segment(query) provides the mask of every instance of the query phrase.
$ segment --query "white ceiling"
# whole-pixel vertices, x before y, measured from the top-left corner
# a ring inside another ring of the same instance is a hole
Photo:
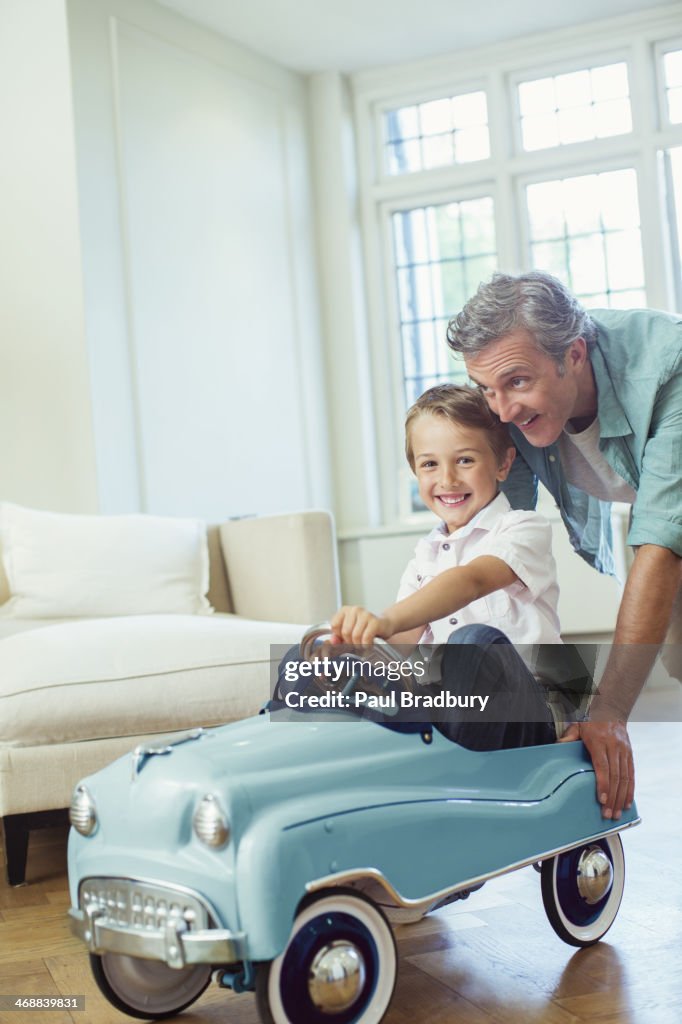
[[[477,5],[471,0],[159,0],[163,5],[246,46],[290,68],[303,72],[334,70],[348,72],[445,54],[456,50],[510,40],[533,33],[563,28],[662,5],[659,0],[485,0]]]

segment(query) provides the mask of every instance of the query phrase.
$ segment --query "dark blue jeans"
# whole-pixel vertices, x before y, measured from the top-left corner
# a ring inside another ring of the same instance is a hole
[[[478,624],[463,626],[451,634],[443,652],[440,684],[430,687],[435,692],[442,689],[462,698],[477,696],[489,698],[485,711],[481,711],[479,702],[475,700],[473,709],[459,708],[443,713],[440,720],[434,720],[434,726],[451,740],[471,750],[491,750],[553,743],[556,739],[556,731],[543,689],[504,633],[494,627]]]
[[[444,690],[463,699],[479,696],[489,698],[485,711],[480,711],[480,702],[474,701],[474,708],[458,708],[424,713],[437,729],[454,742],[473,750],[489,750],[554,743],[556,739],[555,725],[541,686],[504,633],[492,627],[476,624],[464,626],[452,633],[443,649],[440,683],[418,688],[420,692],[436,695]],[[286,682],[283,667],[299,660],[299,652],[296,646],[290,649],[280,663],[275,698],[281,700],[290,691],[305,692],[313,684],[307,677]]]

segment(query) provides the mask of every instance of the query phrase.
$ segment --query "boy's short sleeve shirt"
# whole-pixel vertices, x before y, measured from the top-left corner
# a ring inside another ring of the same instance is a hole
[[[449,616],[431,623],[420,639],[420,643],[444,643],[454,630],[468,624],[481,623],[499,628],[515,644],[560,643],[557,607],[559,590],[556,578],[556,567],[551,551],[551,526],[545,518],[536,512],[512,509],[506,497],[500,494],[467,524],[449,535],[441,525],[417,543],[415,552],[402,577],[397,599],[402,600],[447,569],[466,564],[483,555],[497,556],[508,565],[519,579],[514,583],[473,602]]]

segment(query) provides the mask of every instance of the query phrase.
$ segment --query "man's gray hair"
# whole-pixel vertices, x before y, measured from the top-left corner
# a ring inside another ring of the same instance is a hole
[[[518,329],[525,329],[532,335],[539,348],[563,367],[566,350],[575,339],[583,337],[589,346],[594,344],[597,332],[596,325],[569,290],[557,279],[548,273],[536,270],[517,275],[495,273],[489,282],[482,283],[460,312],[448,323],[447,334],[448,345],[453,351],[468,355],[478,354],[490,343]]]

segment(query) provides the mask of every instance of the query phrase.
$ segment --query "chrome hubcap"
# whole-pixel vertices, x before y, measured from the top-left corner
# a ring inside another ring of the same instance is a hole
[[[609,858],[600,846],[590,846],[583,851],[578,862],[577,885],[581,897],[590,905],[598,903],[608,892],[611,888],[613,883],[613,868]]]
[[[347,940],[338,940],[325,945],[319,950],[311,964],[308,980],[308,987],[311,1000],[316,1007],[324,1013],[340,1013],[351,1007],[360,994],[365,983],[366,974],[364,958],[357,946]]]

